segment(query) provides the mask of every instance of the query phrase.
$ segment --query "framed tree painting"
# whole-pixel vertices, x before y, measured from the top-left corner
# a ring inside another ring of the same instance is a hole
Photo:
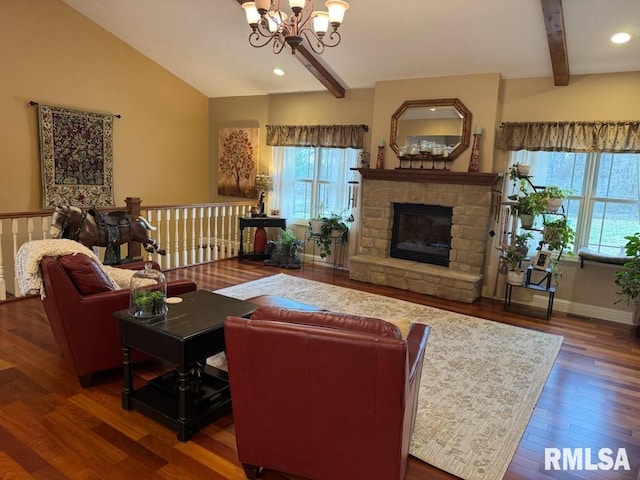
[[[218,195],[251,198],[256,198],[257,194],[254,184],[258,166],[259,128],[221,128],[218,133]]]
[[[52,208],[63,203],[80,207],[99,206],[114,206],[113,179],[113,115],[81,111],[45,105],[38,105],[39,133],[43,196],[43,208]]]

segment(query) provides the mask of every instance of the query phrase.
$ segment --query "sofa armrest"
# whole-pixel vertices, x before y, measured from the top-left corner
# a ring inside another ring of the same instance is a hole
[[[430,330],[430,327],[424,324],[416,323],[412,323],[409,328],[407,339],[409,366],[409,382],[413,383],[416,372],[421,371],[420,367],[424,358],[425,351]]]

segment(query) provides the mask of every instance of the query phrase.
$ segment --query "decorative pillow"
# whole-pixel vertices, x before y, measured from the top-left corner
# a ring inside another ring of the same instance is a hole
[[[112,291],[116,289],[102,269],[102,268],[95,260],[88,256],[83,254],[71,254],[58,257],[58,261],[63,267],[73,283],[82,295],[88,295],[101,292]]]
[[[265,320],[269,320],[300,324],[322,326],[344,330],[367,333],[383,337],[402,339],[400,330],[394,325],[381,319],[333,312],[311,312],[273,307],[258,307],[250,319]]]

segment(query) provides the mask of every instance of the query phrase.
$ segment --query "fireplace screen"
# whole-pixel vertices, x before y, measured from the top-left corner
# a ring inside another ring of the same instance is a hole
[[[392,257],[445,266],[449,266],[449,253],[451,246],[451,236],[452,208],[433,205],[411,204],[404,204],[394,203],[394,214],[390,255]]]

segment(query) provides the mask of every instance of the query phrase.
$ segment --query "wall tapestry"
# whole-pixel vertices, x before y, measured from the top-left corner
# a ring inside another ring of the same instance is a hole
[[[257,192],[254,185],[257,172],[258,164],[259,128],[221,128],[218,133],[218,195],[252,198],[257,198]]]
[[[68,204],[81,207],[100,206],[114,206],[113,181],[113,115],[100,114],[38,104],[40,148],[43,194],[43,208],[50,208],[60,204]]]

